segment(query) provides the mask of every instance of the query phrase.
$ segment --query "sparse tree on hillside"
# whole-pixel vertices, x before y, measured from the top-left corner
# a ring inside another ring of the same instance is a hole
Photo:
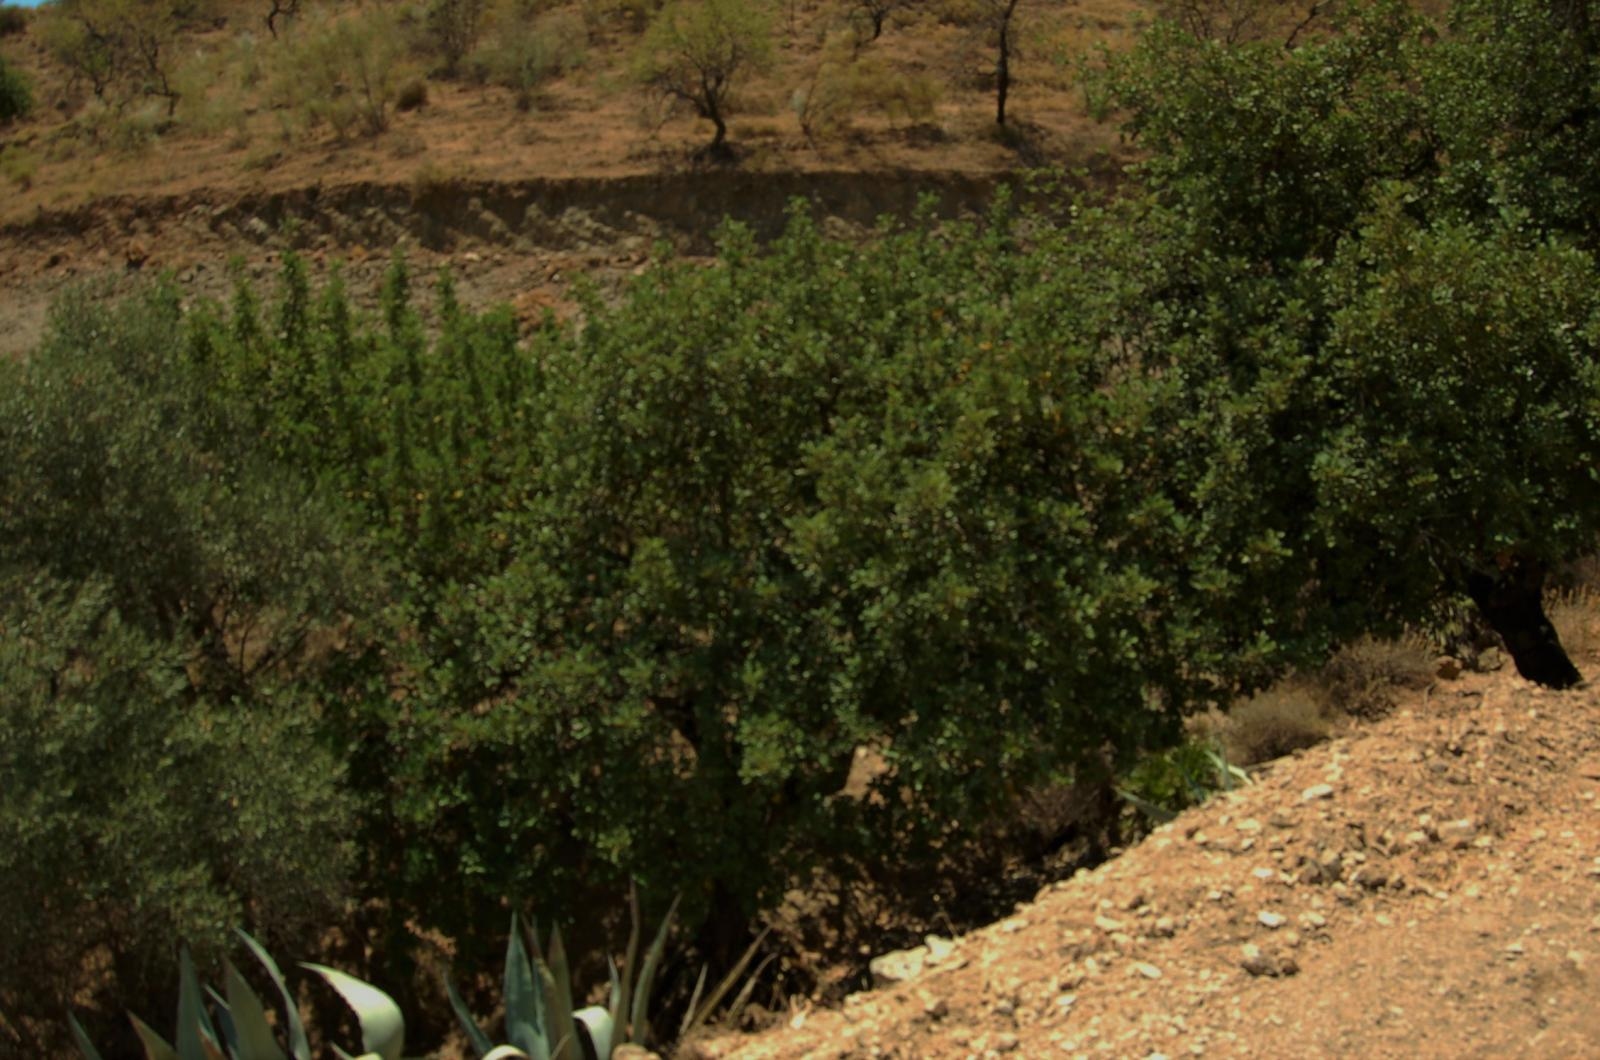
[[[97,100],[119,107],[138,95],[165,99],[169,119],[175,111],[180,96],[174,81],[176,37],[185,9],[166,0],[155,3],[137,3],[132,0],[62,0],[51,9],[44,26],[44,39],[50,54],[67,68],[73,79],[87,82]]]
[[[1019,10],[1022,0],[958,0],[948,12],[951,17],[971,30],[975,39],[974,49],[993,56],[992,65],[985,70],[985,78],[991,80],[996,94],[996,124],[1006,126],[1008,103],[1013,83],[1013,66],[1020,58]]]
[[[427,10],[426,24],[430,43],[442,58],[446,75],[453,76],[458,73],[462,62],[477,42],[484,18],[486,6],[485,0],[433,0]]]
[[[662,10],[644,36],[637,62],[637,78],[650,90],[667,99],[688,105],[701,117],[714,123],[715,135],[702,154],[712,158],[728,158],[727,121],[729,95],[736,78],[747,72],[765,70],[772,60],[770,15],[763,5],[742,0],[678,0]]]

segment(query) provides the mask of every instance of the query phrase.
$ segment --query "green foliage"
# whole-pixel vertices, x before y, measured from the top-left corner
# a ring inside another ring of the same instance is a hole
[[[502,0],[490,11],[490,29],[484,41],[472,54],[468,65],[474,77],[480,81],[502,85],[515,93],[519,108],[529,109],[539,88],[554,77],[582,64],[588,34],[581,21],[568,12],[540,13],[532,0]]]
[[[426,10],[425,21],[428,41],[442,61],[445,75],[454,75],[477,41],[482,28],[487,0],[432,0]]]
[[[341,767],[318,738],[315,710],[303,698],[286,691],[254,705],[211,701],[190,684],[181,647],[157,640],[121,619],[103,580],[69,585],[47,575],[10,572],[4,577],[0,636],[0,767],[11,781],[0,793],[0,882],[9,897],[0,924],[0,1003],[22,1033],[38,1033],[41,1052],[64,1002],[83,997],[82,969],[100,966],[89,995],[99,1004],[151,1004],[172,974],[172,939],[183,937],[214,956],[226,942],[229,926],[249,914],[268,931],[310,942],[337,909],[350,864],[351,805],[340,789]]]
[[[1531,631],[1539,644],[1538,583],[1548,565],[1571,555],[1600,528],[1589,467],[1595,273],[1581,249],[1593,239],[1584,175],[1535,145],[1534,128],[1558,112],[1585,136],[1594,118],[1571,103],[1577,86],[1562,64],[1591,53],[1578,35],[1552,30],[1549,11],[1513,0],[1467,6],[1441,37],[1406,8],[1383,3],[1353,9],[1338,31],[1294,48],[1199,41],[1171,27],[1156,30],[1129,57],[1112,63],[1108,97],[1152,156],[1141,172],[1151,196],[1138,222],[1151,248],[1136,264],[1147,288],[1152,342],[1189,383],[1175,398],[1174,415],[1198,460],[1183,472],[1221,540],[1245,540],[1250,523],[1264,548],[1245,569],[1228,561],[1272,641],[1309,661],[1357,633],[1425,620],[1443,596],[1473,589],[1509,641]],[[1541,73],[1520,102],[1505,82],[1501,32],[1510,30]]]
[[[176,298],[161,290],[112,311],[71,299],[57,308],[50,337],[23,366],[6,365],[0,393],[0,582],[0,764],[15,781],[0,794],[0,885],[17,900],[1,928],[0,1006],[29,1022],[44,1017],[77,991],[76,977],[97,952],[116,955],[97,991],[126,1003],[146,999],[169,974],[173,937],[211,953],[245,912],[274,931],[297,938],[326,919],[346,889],[353,806],[338,786],[344,764],[325,744],[315,694],[325,638],[360,584],[338,528],[312,485],[266,463],[231,408],[214,402],[185,360]]]
[[[1143,758],[1124,778],[1117,792],[1152,824],[1167,822],[1184,810],[1199,805],[1216,793],[1230,790],[1249,781],[1245,772],[1227,761],[1219,745],[1198,741],[1186,741],[1176,746]]]
[[[31,114],[33,107],[33,95],[28,81],[21,71],[6,63],[3,57],[0,57],[0,125],[25,118]]]
[[[918,122],[932,119],[938,100],[937,86],[929,77],[897,73],[887,61],[872,53],[860,53],[849,33],[837,34],[824,48],[810,85],[796,93],[793,105],[802,127],[810,137],[824,137],[847,132],[853,119],[862,112],[876,111],[894,122]]]
[[[7,6],[0,9],[0,37],[12,36],[27,32],[29,21],[28,12],[23,8],[15,6]]]
[[[641,84],[661,98],[688,106],[699,116],[712,122],[716,131],[708,152],[715,154],[725,150],[727,112],[732,88],[741,76],[766,69],[772,61],[771,17],[766,3],[741,0],[673,0],[659,11],[641,42],[635,63],[635,75]]]
[[[328,125],[341,140],[355,132],[373,137],[388,129],[396,97],[414,75],[405,58],[405,41],[394,16],[380,9],[333,18],[317,26],[301,26],[285,51],[274,88],[275,97],[294,112],[310,129]]]
[[[132,0],[64,0],[50,5],[41,19],[41,38],[52,57],[66,68],[76,82],[86,83],[98,100],[120,109],[135,97],[156,96],[165,99],[170,119],[181,97],[174,79],[178,54],[177,38],[179,30],[197,13],[192,5],[179,0],[145,3]]]

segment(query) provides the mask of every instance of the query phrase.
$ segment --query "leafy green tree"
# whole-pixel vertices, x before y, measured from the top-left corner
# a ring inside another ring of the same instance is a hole
[[[97,968],[90,995],[105,1027],[126,1026],[121,1010],[162,1000],[171,984],[178,939],[210,957],[220,955],[238,924],[316,947],[346,895],[352,806],[339,790],[341,767],[316,738],[314,712],[293,697],[248,708],[198,695],[187,677],[182,643],[165,644],[121,619],[105,581],[66,582],[7,563],[0,584],[0,769],[7,778],[0,795],[0,879],[9,898],[0,914],[0,1003],[34,1055],[63,1051],[61,1011],[84,1001],[84,969]]]
[[[1591,355],[1589,272],[1559,244],[1593,245],[1583,176],[1532,134],[1556,112],[1587,136],[1585,111],[1568,105],[1579,87],[1562,64],[1579,54],[1540,5],[1495,0],[1462,8],[1443,34],[1396,4],[1356,8],[1334,33],[1293,47],[1201,41],[1171,27],[1157,29],[1112,73],[1112,99],[1124,112],[1128,130],[1153,152],[1142,173],[1149,196],[1137,221],[1151,250],[1135,261],[1152,327],[1149,347],[1189,384],[1174,399],[1193,500],[1222,548],[1258,532],[1271,547],[1233,562],[1234,593],[1264,619],[1263,632],[1277,647],[1310,655],[1373,624],[1421,620],[1443,593],[1467,594],[1506,641],[1523,675],[1561,687],[1578,679],[1543,616],[1540,597],[1549,567],[1585,547],[1600,524],[1582,466],[1558,462],[1587,450],[1581,434],[1594,395],[1581,363]],[[1501,29],[1542,73],[1517,97],[1504,78]],[[1429,250],[1398,264],[1395,238],[1397,209]],[[1474,290],[1484,317],[1454,311],[1448,301],[1456,290]],[[1560,297],[1512,282],[1521,271],[1560,283]],[[1438,311],[1422,312],[1418,270],[1425,270]],[[1379,395],[1363,364],[1391,368]],[[1384,320],[1353,340],[1356,320]],[[1477,370],[1460,383],[1464,359]]]
[[[731,92],[739,77],[768,68],[772,57],[770,14],[765,4],[731,0],[673,0],[657,14],[643,38],[636,61],[636,75],[642,85],[662,98],[688,105],[698,116],[712,122],[715,130],[712,142],[703,151],[708,157],[725,159],[730,154],[727,145],[727,114]]]

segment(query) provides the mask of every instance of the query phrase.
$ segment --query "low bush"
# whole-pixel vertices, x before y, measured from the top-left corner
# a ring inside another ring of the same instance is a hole
[[[486,39],[470,56],[466,66],[477,81],[503,86],[512,91],[519,109],[530,110],[540,87],[555,77],[582,64],[587,43],[587,31],[579,18],[566,10],[539,14],[533,0],[502,0],[488,15],[489,29]]]
[[[1400,692],[1425,688],[1433,681],[1435,650],[1425,638],[1415,634],[1394,638],[1363,637],[1342,648],[1323,666],[1315,681],[1328,709],[1369,721],[1390,713]]]
[[[33,112],[33,95],[28,81],[21,71],[6,62],[4,57],[0,57],[0,125],[28,117]]]
[[[1265,690],[1233,706],[1220,727],[1219,735],[1230,761],[1241,766],[1253,766],[1317,744],[1328,738],[1332,725],[1318,693],[1301,682],[1290,682]]]
[[[384,10],[376,9],[333,18],[318,26],[302,26],[285,51],[273,89],[274,97],[288,106],[308,130],[328,125],[340,139],[356,134],[375,136],[387,130],[400,90],[416,76],[406,57],[406,48],[394,16]]]
[[[814,139],[835,136],[848,131],[855,119],[872,112],[888,120],[891,125],[923,123],[933,118],[939,98],[938,86],[929,76],[899,72],[874,52],[861,53],[854,47],[849,33],[836,35],[824,49],[810,84],[796,93],[791,104],[806,134]]]

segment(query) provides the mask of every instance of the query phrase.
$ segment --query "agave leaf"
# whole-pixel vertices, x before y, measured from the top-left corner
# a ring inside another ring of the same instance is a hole
[[[67,1014],[69,1029],[76,1045],[82,1055],[83,1060],[102,1060],[102,1057],[73,1013],[69,1011]]]
[[[607,1009],[615,1025],[621,1007],[622,995],[622,985],[619,971],[614,960],[608,954],[607,959],[607,965],[609,985],[609,995]]]
[[[445,984],[450,1005],[464,1030],[476,1054],[483,1060],[495,1049],[493,1042],[477,1023],[458,992],[451,981],[447,978]]]
[[[654,977],[664,952],[667,937],[682,895],[673,900],[646,954],[640,970],[631,1004],[628,1041],[639,1044],[645,1044],[649,1034],[647,1014]]]
[[[226,1001],[209,983],[205,988],[205,993],[215,1007],[214,1020],[218,1033],[217,1049],[225,1059],[239,1060],[241,1053],[236,1026],[231,1010]]]
[[[294,998],[290,992],[275,959],[250,935],[241,929],[235,930],[266,970],[281,996],[286,1011],[286,1026],[290,1051],[295,1060],[311,1060],[309,1041]]]
[[[697,1015],[700,1011],[700,1002],[708,976],[709,964],[703,964],[698,976],[680,1026],[678,1036],[680,1040],[686,1037],[689,1032],[698,1021]]]
[[[690,1011],[686,1014],[680,1037],[685,1037],[704,1023],[716,1009],[726,995],[743,976],[759,948],[770,932],[770,927],[763,929],[747,948],[737,962],[721,980],[697,1010],[692,1001]],[[753,984],[756,976],[751,976],[747,985]]]
[[[357,1016],[362,1031],[363,1049],[368,1053],[378,1054],[384,1060],[400,1060],[403,1048],[404,1020],[399,1007],[391,997],[370,984],[335,969],[302,961],[301,967],[318,974],[341,995]]]
[[[504,996],[506,1032],[510,1044],[527,1053],[536,1060],[549,1060],[549,1050],[542,1019],[542,1005],[539,986],[523,942],[518,917],[513,913],[510,936],[508,940],[504,976]]]
[[[510,1045],[501,1045],[495,1047],[483,1056],[480,1060],[533,1060],[528,1054]]]
[[[237,1060],[284,1060],[285,1055],[279,1046],[268,1021],[264,1004],[231,961],[225,961],[225,984],[228,1001],[227,1009],[233,1025],[232,1041]]]
[[[180,952],[180,977],[175,1046],[179,1060],[208,1060],[203,1041],[209,1039],[215,1043],[217,1034],[205,1010],[204,997],[189,949],[185,945]]]
[[[628,1023],[631,1015],[631,1001],[637,968],[638,950],[640,941],[641,919],[637,883],[630,880],[629,898],[630,918],[630,931],[620,983],[613,974],[613,993],[611,1013],[622,1041],[635,1042],[640,1041],[629,1033]]]
[[[596,1005],[587,1007],[574,1013],[574,1023],[579,1047],[587,1060],[609,1060],[615,1035],[612,1018],[605,1007]]]
[[[144,1022],[130,1013],[129,1017],[145,1051],[146,1060],[178,1060],[178,1055],[175,1049],[164,1039]]]
[[[570,969],[559,928],[553,928],[546,963],[541,969],[541,978],[545,978],[547,1024],[553,1035],[559,1032],[567,1040],[564,1046],[552,1051],[552,1056],[564,1060],[583,1060],[579,1046],[573,1035],[573,1006]]]
[[[723,1019],[726,1024],[735,1024],[740,1014],[749,1001],[762,973],[776,959],[777,954],[773,953],[767,955],[751,974],[746,978],[744,984],[724,1015]]]

